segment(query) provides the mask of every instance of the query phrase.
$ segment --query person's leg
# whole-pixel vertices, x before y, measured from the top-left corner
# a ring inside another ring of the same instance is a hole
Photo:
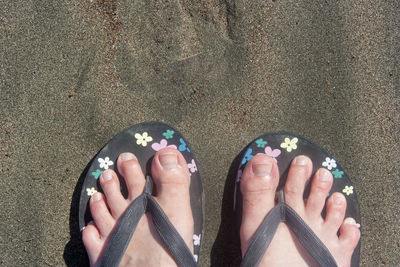
[[[129,153],[124,153],[119,156],[117,168],[124,178],[129,192],[128,200],[121,195],[119,181],[115,172],[111,170],[104,171],[99,179],[105,195],[98,193],[94,194],[90,201],[90,207],[94,223],[89,224],[83,231],[83,241],[87,251],[91,265],[96,266],[101,258],[103,249],[114,226],[129,204],[143,192],[145,184],[145,179],[140,166],[135,156]],[[156,185],[157,194],[155,198],[189,248],[193,251],[193,220],[189,197],[190,176],[185,159],[178,150],[171,148],[164,148],[155,154],[152,164],[152,177]],[[143,216],[138,225],[122,260],[120,266],[176,266],[175,262],[164,248],[149,216]]]
[[[353,218],[344,219],[346,207],[345,197],[340,193],[334,193],[326,200],[327,196],[332,185],[332,176],[330,172],[322,168],[317,171],[314,178],[313,177],[309,198],[303,202],[303,195],[306,181],[310,178],[312,170],[312,162],[308,157],[298,156],[293,160],[284,189],[286,203],[293,208],[312,229],[330,251],[339,266],[350,266],[351,257],[360,237],[360,232]],[[244,170],[241,180],[241,191],[243,198],[243,213],[240,234],[242,253],[244,255],[255,232],[267,214],[275,205],[275,191],[279,182],[279,171],[275,160],[267,155],[256,155],[249,161]],[[262,260],[260,266],[308,266],[316,265],[313,259],[303,248],[286,224],[281,223],[278,228],[273,239]],[[326,201],[326,218],[324,219],[320,216]],[[340,235],[336,236],[339,229]]]

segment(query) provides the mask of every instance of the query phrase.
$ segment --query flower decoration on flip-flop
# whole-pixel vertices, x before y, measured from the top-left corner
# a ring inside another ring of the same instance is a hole
[[[267,141],[265,141],[261,138],[260,138],[255,141],[257,145],[257,147],[262,148],[260,147],[264,148],[267,143]]]
[[[192,163],[188,163],[188,167],[191,173],[193,173],[197,171],[197,166],[193,158],[191,162]]]
[[[345,188],[341,191],[347,195],[349,195],[353,193],[353,186],[345,186]]]
[[[174,131],[169,129],[167,129],[166,132],[165,131],[162,135],[167,139],[169,139],[173,138]]]
[[[179,144],[178,150],[182,152],[186,150],[189,152],[190,152],[190,150],[187,146],[187,145],[183,139],[184,138],[180,138],[179,140],[180,142],[180,146]]]
[[[334,178],[342,178],[342,177],[344,173],[345,172],[338,170],[340,169],[334,169],[336,170],[332,171],[332,173],[334,176]]]
[[[193,238],[193,244],[196,246],[200,245],[201,235],[202,234],[196,235],[194,233]]]
[[[176,145],[168,145],[167,140],[165,139],[160,140],[160,143],[158,143],[154,142],[151,146],[153,150],[158,151],[162,149],[163,148],[169,147],[172,148],[177,149]]]
[[[242,160],[241,164],[244,164],[248,161],[253,157],[252,152],[253,151],[252,148],[249,148],[246,152],[244,158]]]
[[[106,171],[109,167],[109,166],[113,165],[113,161],[111,161],[109,157],[105,157],[103,160],[103,158],[99,158],[98,161],[100,163],[99,167],[102,168],[106,169]]]
[[[322,164],[322,166],[326,167],[329,170],[333,169],[331,168],[336,168],[337,166],[335,159],[332,158],[332,159],[328,157],[327,156],[325,160]]]
[[[239,182],[241,179],[243,172],[243,170],[239,169],[237,173],[236,182]]]
[[[277,157],[281,154],[281,150],[279,149],[273,149],[269,146],[268,145],[265,149],[265,154],[273,158],[274,158],[275,161],[277,161],[276,158]]]
[[[143,145],[141,146],[146,147],[148,142],[150,142],[154,139],[150,136],[149,136],[147,132],[145,132],[142,134],[136,133],[135,136],[136,140],[137,139],[136,143],[138,144],[136,145]]]
[[[91,172],[91,175],[93,175],[95,179],[98,179],[102,172],[102,171],[98,169],[94,172]]]
[[[90,196],[94,195],[97,191],[93,186],[92,188],[88,188],[86,189],[88,197],[89,196]]]
[[[280,144],[281,149],[282,148],[284,148],[288,151],[286,152],[291,152],[293,150],[297,149],[297,146],[298,138],[296,137],[291,140],[289,138],[285,138],[283,143]]]

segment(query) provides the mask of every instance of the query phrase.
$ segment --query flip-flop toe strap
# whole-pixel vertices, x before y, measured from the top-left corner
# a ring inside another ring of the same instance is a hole
[[[108,242],[101,260],[101,266],[118,266],[141,217],[143,216],[145,212],[149,212],[152,218],[153,223],[162,241],[179,266],[198,266],[190,250],[182,238],[172,224],[155,199],[147,191],[137,198],[130,204],[125,212],[121,217],[117,226]]]
[[[242,267],[249,267],[258,266],[267,249],[270,244],[280,222],[285,222],[296,236],[302,245],[315,260],[323,267],[334,267],[338,265],[328,249],[312,230],[296,212],[289,206],[281,200],[269,213],[264,220],[256,232],[246,252],[241,264]]]

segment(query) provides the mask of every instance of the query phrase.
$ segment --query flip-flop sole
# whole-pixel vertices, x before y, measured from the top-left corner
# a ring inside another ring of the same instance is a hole
[[[127,197],[127,189],[123,178],[118,172],[116,164],[119,155],[124,152],[131,152],[137,157],[145,176],[151,176],[150,166],[155,152],[165,147],[173,147],[179,150],[187,161],[189,171],[191,175],[190,194],[190,201],[194,222],[194,232],[193,241],[195,258],[199,257],[203,236],[204,212],[203,203],[203,191],[202,182],[196,160],[188,143],[181,134],[177,130],[166,124],[158,122],[145,122],[126,129],[115,136],[103,147],[91,161],[86,169],[86,173],[81,192],[79,207],[79,226],[81,230],[92,220],[90,212],[89,203],[90,197],[97,191],[102,192],[100,184],[98,180],[102,172],[106,169],[112,169],[117,173],[121,184],[121,190],[124,196]]]
[[[287,132],[278,132],[274,133],[267,133],[253,140],[241,153],[243,155],[240,159],[234,193],[235,191],[234,209],[239,226],[241,219],[241,209],[242,201],[240,191],[240,178],[247,162],[255,155],[259,153],[266,154],[274,158],[277,162],[279,168],[280,178],[279,184],[277,192],[285,185],[289,168],[292,161],[297,155],[306,155],[312,160],[313,166],[312,177],[319,168],[325,168],[331,172],[334,178],[332,187],[328,196],[335,192],[341,192],[346,198],[347,204],[346,217],[351,217],[355,219],[357,223],[361,224],[360,212],[355,189],[346,173],[342,167],[330,153],[320,146],[312,142],[306,138],[299,135]],[[360,250],[361,242],[359,242],[353,254],[351,266],[358,266],[360,259]],[[308,197],[311,179],[309,179],[304,195],[304,199]],[[325,208],[322,216],[325,216]]]

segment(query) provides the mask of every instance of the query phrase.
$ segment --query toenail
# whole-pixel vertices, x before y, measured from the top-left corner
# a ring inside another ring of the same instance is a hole
[[[252,167],[253,173],[256,175],[254,176],[264,177],[268,177],[270,175],[272,167],[272,164],[270,163],[265,163],[261,164],[253,164]]]
[[[308,158],[304,156],[299,156],[294,159],[294,164],[301,166],[303,166],[307,164],[307,162]]]
[[[112,173],[109,171],[105,171],[102,176],[103,180],[104,181],[108,181],[112,179]]]
[[[135,157],[132,153],[126,152],[124,154],[123,152],[120,156],[121,161],[125,161],[130,160],[135,158]]]
[[[99,192],[95,193],[92,197],[94,201],[98,201],[102,199],[102,197],[101,193],[97,193]]]
[[[330,173],[326,170],[325,169],[321,169],[318,174],[318,177],[320,181],[328,181],[330,177]]]
[[[341,205],[343,202],[343,200],[341,196],[334,196],[334,200],[333,198],[334,202],[334,204],[339,205]]]
[[[360,228],[360,224],[356,223],[356,221],[352,218],[346,218],[344,221],[345,224],[349,224],[357,226],[359,228]]]
[[[176,154],[161,154],[159,157],[160,162],[162,166],[163,167],[167,169],[171,169],[179,167],[178,166],[178,159]]]

